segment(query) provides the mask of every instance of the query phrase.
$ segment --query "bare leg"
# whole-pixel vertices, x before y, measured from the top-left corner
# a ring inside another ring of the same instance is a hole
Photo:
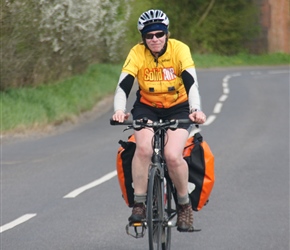
[[[153,132],[147,129],[143,129],[139,131],[135,131],[136,145],[136,150],[133,158],[132,165],[132,171],[134,190],[135,194],[140,195],[146,194],[147,193],[148,171],[149,166],[151,162],[152,151],[151,142],[153,136]]]
[[[178,195],[182,197],[188,195],[188,168],[187,164],[183,158],[183,152],[184,146],[188,137],[188,131],[184,129],[178,129],[174,131],[169,130],[167,135],[168,140],[165,149],[165,156],[168,169],[170,177],[175,186],[177,190]]]

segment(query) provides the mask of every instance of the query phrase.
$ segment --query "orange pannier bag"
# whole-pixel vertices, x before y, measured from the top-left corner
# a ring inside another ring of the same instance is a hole
[[[197,211],[201,210],[202,207],[207,204],[210,195],[214,185],[215,180],[214,169],[214,156],[207,142],[203,140],[203,138],[200,133],[196,133],[193,137],[190,137],[187,141],[184,149],[183,156],[188,165],[189,169],[189,194],[192,205],[193,210]]]
[[[131,166],[136,147],[135,139],[134,135],[130,135],[132,136],[129,136],[128,141],[124,141],[120,140],[119,143],[121,145],[118,150],[116,161],[117,173],[119,183],[123,198],[124,198],[125,202],[129,207],[133,207],[134,203],[134,190],[132,185],[133,183],[132,174],[131,170],[133,170]]]
[[[208,145],[198,132],[194,136],[189,138],[186,143],[183,154],[184,158],[188,165],[189,169],[189,195],[193,210],[198,211],[207,203],[214,184],[214,157]],[[119,147],[116,159],[116,164],[118,179],[123,198],[128,207],[132,207],[134,204],[134,189],[132,185],[133,182],[132,177],[131,166],[132,160],[136,147],[134,134],[128,137],[128,141],[119,140],[120,147]]]

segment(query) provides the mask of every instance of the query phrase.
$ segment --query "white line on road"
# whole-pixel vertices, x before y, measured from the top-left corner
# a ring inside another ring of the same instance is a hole
[[[275,71],[270,71],[267,73],[272,74],[278,74],[285,73],[289,73],[289,71],[287,70],[283,70],[277,71],[279,70]]]
[[[231,77],[231,75],[227,75],[223,78],[223,82],[227,83],[228,81]]]
[[[236,77],[241,76],[241,73],[235,73],[231,74],[231,77]]]
[[[223,88],[223,93],[225,94],[229,94],[230,92],[229,88]]]
[[[25,222],[36,216],[36,214],[28,214],[24,215],[15,220],[0,227],[0,233],[1,233],[7,230],[11,229],[16,226]]]
[[[205,123],[202,125],[206,126],[209,125],[215,120],[216,116],[214,115],[210,115],[207,119]]]
[[[220,113],[222,108],[223,104],[219,102],[217,102],[214,108],[213,113],[218,114],[216,113]]]
[[[219,100],[220,102],[224,102],[228,97],[228,95],[222,95]]]
[[[76,189],[63,197],[64,198],[74,198],[85,191],[97,186],[109,180],[117,175],[116,169],[115,171],[109,173],[99,179],[96,180],[88,184],[77,189]]]

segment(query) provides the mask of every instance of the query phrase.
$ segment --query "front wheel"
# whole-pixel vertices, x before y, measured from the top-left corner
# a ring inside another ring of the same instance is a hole
[[[150,169],[148,185],[147,200],[147,220],[148,230],[149,250],[161,250],[164,245],[164,241],[162,245],[162,236],[164,232],[163,227],[163,221],[164,215],[163,211],[164,206],[163,205],[161,179],[160,180],[159,170],[155,167]]]
[[[172,191],[172,186],[165,178],[165,182],[164,184],[165,188],[164,199],[165,222],[163,229],[162,240],[162,250],[170,250],[171,246],[171,228],[174,226],[172,220],[175,216],[176,215],[176,211],[174,208],[174,203]]]

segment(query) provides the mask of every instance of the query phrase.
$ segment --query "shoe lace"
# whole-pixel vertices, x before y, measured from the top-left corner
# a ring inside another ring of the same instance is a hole
[[[186,204],[184,205],[180,205],[179,218],[179,220],[186,223],[190,223],[193,222],[193,217],[191,211],[190,205]]]
[[[142,203],[138,204],[135,204],[133,209],[133,213],[139,215],[144,215],[145,207],[146,206]]]

